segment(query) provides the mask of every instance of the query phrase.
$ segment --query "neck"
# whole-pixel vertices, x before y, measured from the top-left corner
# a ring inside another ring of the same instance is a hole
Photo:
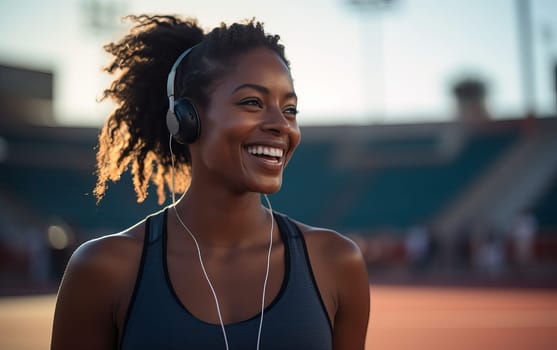
[[[211,189],[205,188],[201,189],[192,185],[177,203],[176,208],[178,214],[196,237],[200,245],[217,247],[237,247],[268,242],[268,231],[270,227],[270,214],[261,204],[261,197],[259,193],[245,193],[240,195],[222,191],[222,189]],[[174,217],[168,229],[184,230]]]

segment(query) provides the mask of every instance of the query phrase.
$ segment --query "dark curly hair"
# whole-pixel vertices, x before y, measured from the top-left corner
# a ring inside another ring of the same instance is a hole
[[[125,17],[135,23],[130,32],[119,41],[105,45],[105,50],[113,56],[113,60],[104,70],[110,74],[119,74],[102,96],[102,100],[110,97],[118,105],[109,116],[100,133],[96,158],[97,164],[97,181],[94,193],[99,203],[106,191],[108,180],[118,181],[123,173],[131,168],[133,183],[138,202],[142,202],[147,197],[149,181],[156,185],[159,205],[165,201],[165,184],[170,187],[172,159],[168,142],[169,136],[165,121],[168,104],[166,89],[167,76],[177,57],[188,48],[197,45],[177,69],[175,92],[176,98],[188,97],[201,107],[208,106],[210,87],[229,70],[236,56],[251,49],[265,47],[275,52],[289,66],[284,54],[284,48],[279,42],[279,35],[266,35],[262,23],[252,20],[227,26],[223,23],[205,35],[195,19],[172,16],[157,16],[141,15]],[[189,187],[191,163],[188,147],[178,145],[173,147],[176,165],[175,188],[176,192],[183,192]]]

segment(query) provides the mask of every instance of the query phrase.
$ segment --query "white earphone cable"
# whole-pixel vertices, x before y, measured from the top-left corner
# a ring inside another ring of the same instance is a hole
[[[264,314],[265,303],[266,289],[268,281],[268,278],[270,270],[270,262],[273,243],[273,238],[274,220],[272,211],[272,207],[267,195],[264,193],[264,197],[267,203],[269,212],[271,217],[271,224],[269,248],[267,256],[267,261],[266,272],[264,280],[262,295],[261,310],[260,322],[258,332],[257,345],[256,349],[259,350]]]
[[[169,146],[171,154],[171,161],[172,165],[171,170],[171,186],[172,206],[176,216],[180,223],[193,240],[197,249],[198,257],[204,276],[211,290],[214,299],[219,320],[223,334],[226,350],[229,350],[229,347],[226,330],[224,325],[216,292],[211,282],[203,262],[200,248],[195,236],[182,220],[176,208],[176,204],[174,186],[174,154],[172,150],[172,135],[170,136]],[[270,263],[273,241],[274,220],[272,212],[272,207],[267,195],[263,195],[266,201],[268,206],[267,210],[269,211],[271,218],[271,224],[269,250],[268,249],[266,271],[264,281],[262,295],[261,309],[260,322],[258,331],[257,344],[256,349],[259,350],[264,314],[266,290],[270,268]]]

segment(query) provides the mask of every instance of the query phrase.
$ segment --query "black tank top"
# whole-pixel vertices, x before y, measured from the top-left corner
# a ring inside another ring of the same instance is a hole
[[[120,348],[124,350],[217,349],[225,349],[221,326],[208,323],[197,318],[187,310],[179,300],[170,282],[166,262],[167,233],[166,226],[167,209],[147,218],[144,244],[138,276],[126,317]],[[260,348],[264,350],[328,350],[332,349],[332,327],[315,281],[311,268],[304,239],[298,227],[286,215],[274,213],[285,249],[285,273],[281,288],[277,296],[265,309]],[[252,350],[256,348],[259,319],[259,314],[247,320],[225,325],[230,350]]]

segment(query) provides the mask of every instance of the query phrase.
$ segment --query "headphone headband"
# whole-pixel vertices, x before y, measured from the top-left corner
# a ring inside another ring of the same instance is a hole
[[[179,143],[186,144],[193,143],[199,137],[201,128],[197,111],[193,102],[186,98],[180,98],[176,102],[174,98],[175,90],[175,79],[178,67],[182,61],[198,44],[196,44],[183,52],[177,59],[173,65],[167,79],[167,93],[169,104],[166,119],[166,124],[170,133]]]
[[[174,103],[175,77],[178,67],[181,62],[195,47],[200,44],[197,44],[185,50],[177,59],[173,65],[167,79],[167,94],[169,101],[169,110],[174,111]]]

